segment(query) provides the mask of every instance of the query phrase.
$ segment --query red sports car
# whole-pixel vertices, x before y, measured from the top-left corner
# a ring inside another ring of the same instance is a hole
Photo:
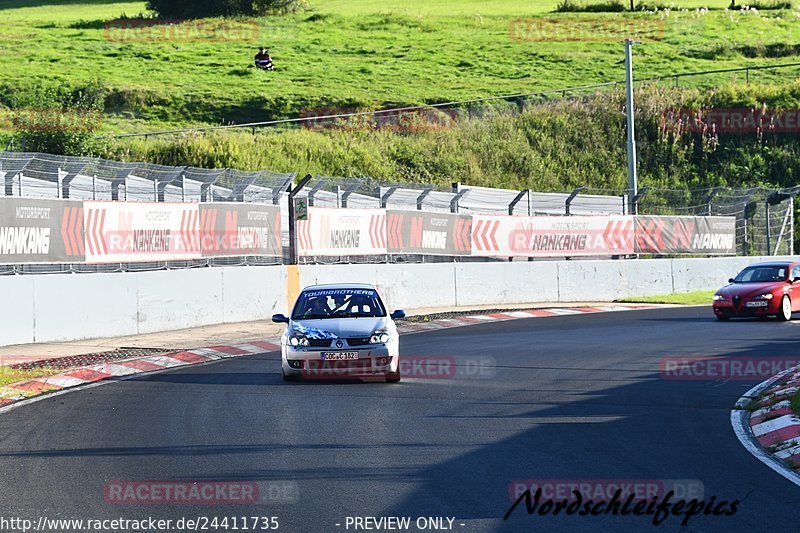
[[[713,310],[718,320],[727,320],[732,317],[762,317],[774,315],[780,320],[789,321],[793,311],[800,311],[800,262],[791,262],[785,261],[755,264],[747,267],[734,278],[729,279],[729,284],[717,291],[713,297]]]

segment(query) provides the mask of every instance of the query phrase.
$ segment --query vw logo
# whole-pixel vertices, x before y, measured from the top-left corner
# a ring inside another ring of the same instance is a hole
[[[337,340],[335,344],[337,348],[342,348],[344,344],[343,344],[342,340]]]

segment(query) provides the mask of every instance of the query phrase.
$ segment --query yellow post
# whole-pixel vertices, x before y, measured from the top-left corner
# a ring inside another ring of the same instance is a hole
[[[287,315],[291,313],[292,308],[300,292],[300,284],[299,269],[298,265],[286,265],[287,273]]]

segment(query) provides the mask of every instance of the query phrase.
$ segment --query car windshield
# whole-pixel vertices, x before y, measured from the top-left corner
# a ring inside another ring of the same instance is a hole
[[[788,268],[785,266],[755,266],[746,268],[738,274],[734,280],[735,283],[748,283],[769,282],[786,281]]]
[[[294,308],[292,315],[292,320],[342,318],[380,317],[387,316],[384,307],[376,291],[372,289],[327,289],[306,291],[301,294]]]

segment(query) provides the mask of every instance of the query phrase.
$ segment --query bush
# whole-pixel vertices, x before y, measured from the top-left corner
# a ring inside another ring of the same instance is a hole
[[[626,10],[625,6],[622,2],[622,0],[607,0],[597,3],[584,3],[573,0],[560,0],[560,1],[556,8],[555,12],[621,12]]]
[[[729,10],[755,9],[760,11],[765,10],[777,10],[792,9],[793,5],[791,1],[775,0],[771,0],[763,2],[757,0],[736,4],[735,0],[732,0]]]
[[[94,152],[95,134],[102,122],[103,104],[103,91],[98,89],[69,91],[56,87],[33,86],[20,94],[6,94],[3,99],[11,104],[11,110],[6,112],[11,131],[10,144],[16,149],[70,155],[83,155]]]
[[[267,13],[283,13],[296,11],[306,6],[305,0],[148,0],[147,7],[161,17],[168,18],[187,19],[220,16],[250,16],[263,15]]]

